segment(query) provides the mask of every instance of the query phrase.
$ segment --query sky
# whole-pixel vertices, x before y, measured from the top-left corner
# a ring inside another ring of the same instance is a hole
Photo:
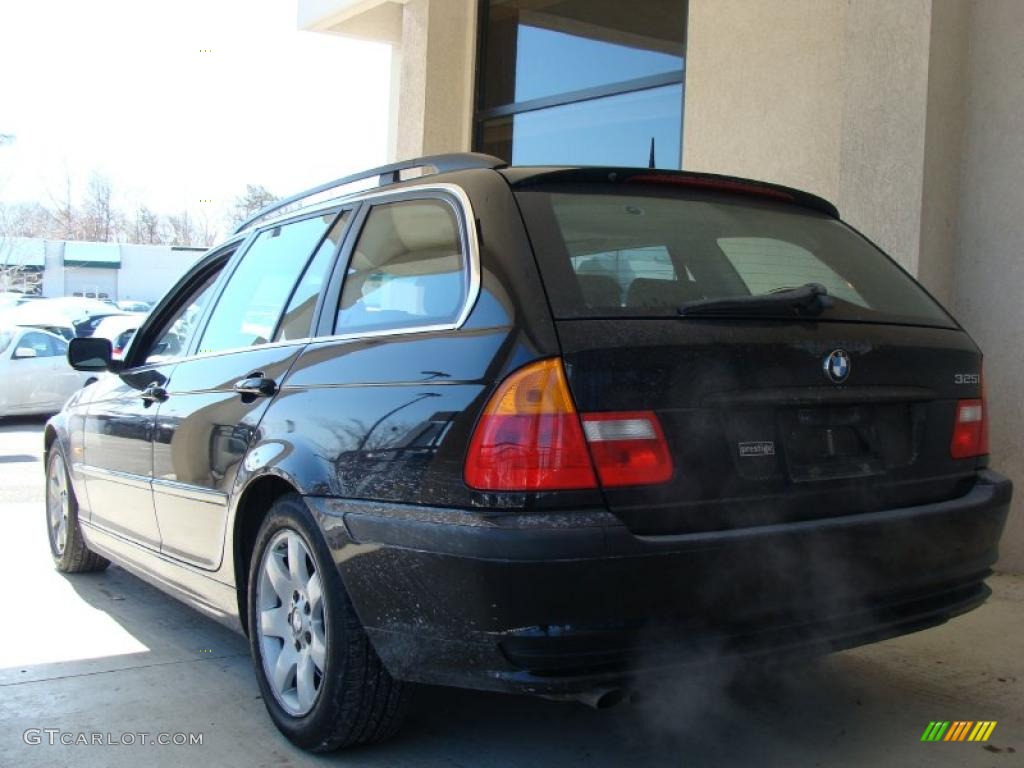
[[[0,202],[48,201],[60,196],[68,173],[76,196],[82,195],[93,170],[110,178],[117,204],[131,211],[140,202],[166,214],[187,209],[219,217],[248,183],[264,185],[279,197],[387,160],[390,46],[297,30],[294,0],[5,0],[0,3],[0,134],[14,134],[14,142],[0,148]]]

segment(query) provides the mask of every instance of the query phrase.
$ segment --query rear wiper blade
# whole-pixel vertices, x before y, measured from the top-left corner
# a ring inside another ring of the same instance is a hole
[[[765,294],[694,300],[686,302],[678,308],[679,314],[684,316],[728,314],[770,314],[774,315],[790,313],[797,315],[806,315],[815,316],[834,306],[834,302],[823,285],[816,283],[809,283],[799,287],[788,288]]]

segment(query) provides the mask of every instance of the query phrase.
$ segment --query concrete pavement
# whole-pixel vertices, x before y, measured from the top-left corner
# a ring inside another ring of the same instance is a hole
[[[436,688],[420,688],[407,726],[395,742],[319,758],[297,750],[278,734],[265,712],[250,665],[246,641],[114,566],[102,574],[64,577],[51,567],[44,529],[41,420],[0,421],[0,514],[4,541],[0,571],[0,766],[160,766],[190,763],[215,766],[295,766],[331,764],[381,766],[660,765],[1021,766],[1024,739],[1024,580],[1004,575],[991,580],[996,595],[981,609],[933,630],[798,665],[752,672],[748,669],[693,670],[664,681],[639,703],[596,712],[574,704]],[[202,745],[72,745],[25,744],[26,729],[108,734],[202,733]],[[989,743],[920,743],[919,738],[930,720],[998,720]]]

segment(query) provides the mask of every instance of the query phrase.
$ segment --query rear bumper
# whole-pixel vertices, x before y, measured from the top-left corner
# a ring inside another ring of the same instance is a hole
[[[387,667],[396,677],[423,682],[496,690],[557,694],[620,682],[635,672],[714,656],[836,650],[933,626],[980,605],[990,593],[982,583],[995,559],[1012,492],[1010,480],[986,470],[966,496],[939,503],[853,516],[711,533],[645,537],[633,535],[607,512],[584,512],[487,518],[476,513],[310,498],[359,616]]]

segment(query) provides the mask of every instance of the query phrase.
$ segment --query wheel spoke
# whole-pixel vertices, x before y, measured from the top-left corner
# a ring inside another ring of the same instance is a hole
[[[326,646],[323,634],[323,628],[314,623],[311,629],[312,641],[309,647],[310,657],[313,663],[323,675],[325,671],[326,655]]]
[[[287,617],[287,608],[283,605],[277,608],[261,610],[260,621],[260,626],[262,633],[266,636],[281,638],[287,640],[291,635]]]
[[[314,616],[322,615],[322,593],[320,576],[319,572],[315,572],[310,578],[306,587],[306,595],[312,612]]]
[[[292,583],[298,588],[305,588],[309,579],[309,575],[306,564],[306,552],[302,540],[295,534],[289,533],[287,540],[287,547],[289,570]]]
[[[289,688],[293,687],[292,679],[293,680],[296,667],[297,655],[292,645],[286,641],[283,646],[281,652],[278,656],[274,667],[272,680],[273,684],[279,695],[283,695]]]
[[[305,710],[310,708],[314,702],[316,691],[314,677],[314,665],[309,652],[305,651],[298,654],[298,659],[296,675],[297,698],[300,707]]]
[[[280,557],[274,552],[270,552],[265,563],[265,571],[275,592],[280,600],[282,604],[286,604],[291,598],[294,587],[292,579],[288,571],[286,571]]]

